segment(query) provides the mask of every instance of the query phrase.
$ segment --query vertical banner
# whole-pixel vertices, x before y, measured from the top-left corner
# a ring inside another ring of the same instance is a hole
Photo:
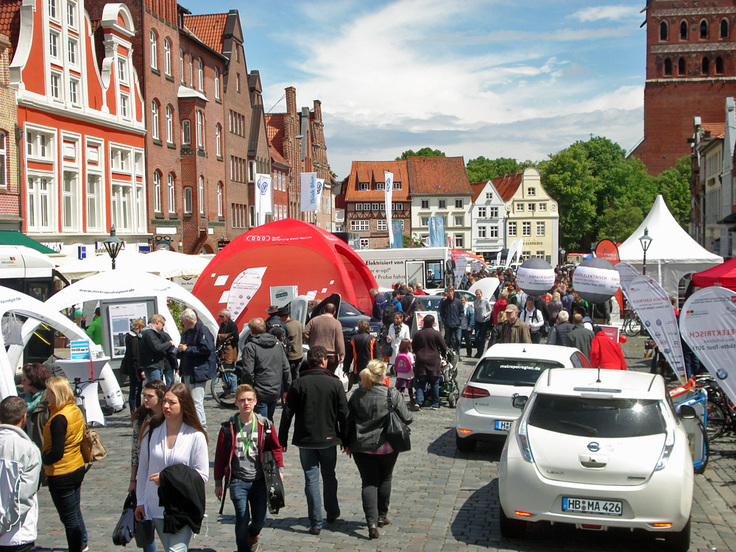
[[[439,216],[428,217],[429,241],[429,247],[445,247],[445,232],[444,217]]]
[[[394,232],[392,224],[392,203],[393,181],[393,173],[384,170],[385,188],[385,206],[386,220],[389,237],[389,243],[391,247],[393,247],[394,237]]]
[[[524,243],[523,239],[519,239],[518,242],[516,253],[516,257],[515,262],[516,262],[518,263],[522,261],[522,251]]]
[[[403,248],[403,238],[401,220],[392,220],[393,236],[393,240],[391,243],[391,248]]]
[[[317,195],[317,175],[316,171],[311,173],[301,173],[300,177],[301,181],[301,199],[300,212],[311,212],[317,210],[319,206]]]
[[[628,300],[630,301],[628,291],[632,281],[639,275],[637,269],[628,263],[622,261],[615,264],[615,268],[619,273],[621,290]]]
[[[266,223],[266,215],[272,214],[273,208],[273,198],[272,179],[271,175],[265,174],[256,174],[255,207],[258,227]]]
[[[687,379],[684,364],[684,360],[678,322],[672,305],[668,296],[662,287],[654,280],[647,276],[637,276],[631,283],[628,292],[628,297],[636,313],[676,374],[683,384]]]
[[[501,264],[501,257],[502,253],[503,252],[499,251],[496,256],[495,263],[496,267],[499,267]]]
[[[324,184],[324,179],[316,178],[316,205],[315,211],[319,212],[321,204],[321,197],[323,192]]]
[[[690,347],[732,401],[736,403],[736,293],[729,289],[715,286],[702,289],[692,294],[683,305],[681,317],[681,334],[683,339]]]
[[[508,268],[510,265],[518,250],[519,246],[519,240],[513,240],[510,245],[508,251],[505,263],[504,268]]]

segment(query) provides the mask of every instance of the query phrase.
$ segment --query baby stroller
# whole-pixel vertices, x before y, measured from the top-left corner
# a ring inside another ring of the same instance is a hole
[[[454,351],[450,349],[443,356],[442,363],[443,367],[439,391],[440,398],[446,398],[449,407],[453,409],[456,405],[459,397],[459,388],[457,380],[458,370],[457,366],[459,359],[459,355]]]

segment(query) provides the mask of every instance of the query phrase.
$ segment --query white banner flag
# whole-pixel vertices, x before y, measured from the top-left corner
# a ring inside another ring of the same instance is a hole
[[[619,274],[620,280],[620,287],[623,293],[630,302],[628,291],[632,281],[640,274],[637,269],[628,263],[622,261],[616,264],[615,267]]]
[[[318,213],[319,212],[319,208],[321,204],[321,198],[324,186],[324,179],[321,179],[317,178],[316,181],[316,187],[317,185],[316,194],[317,208],[315,209]]]
[[[321,192],[318,188],[318,181],[316,172],[310,173],[301,173],[301,212],[310,212],[318,210],[319,204],[318,191]]]
[[[517,252],[519,247],[519,240],[513,240],[510,244],[505,262],[504,268],[508,268],[513,260],[513,259]]]
[[[522,251],[524,243],[523,239],[519,239],[516,252],[516,261],[517,263],[522,262]]]
[[[628,297],[636,313],[682,383],[686,382],[686,376],[682,346],[677,318],[669,298],[663,288],[654,280],[647,276],[638,276],[632,280],[628,290]]]
[[[386,217],[389,239],[389,243],[388,247],[392,247],[393,241],[394,241],[392,224],[391,220],[392,216],[392,202],[393,180],[393,173],[384,170],[385,188],[385,207]]]
[[[273,213],[273,196],[272,179],[271,175],[265,174],[256,174],[255,203],[255,208],[258,226],[265,224],[266,220],[266,215]]]
[[[680,331],[683,338],[732,401],[736,403],[736,293],[730,289],[716,286],[702,289],[692,294],[684,304],[682,310]]]

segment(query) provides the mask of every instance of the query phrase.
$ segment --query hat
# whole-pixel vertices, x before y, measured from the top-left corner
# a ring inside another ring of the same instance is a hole
[[[290,304],[288,304],[283,306],[278,309],[277,314],[279,316],[286,316],[290,315]]]
[[[266,309],[266,313],[270,315],[275,314],[279,311],[279,307],[274,305],[271,305]]]
[[[518,308],[516,305],[512,304],[508,304],[505,309],[505,312],[514,312],[519,313]]]

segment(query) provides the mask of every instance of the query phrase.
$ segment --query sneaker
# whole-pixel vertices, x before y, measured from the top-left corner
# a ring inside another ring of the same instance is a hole
[[[89,546],[87,545],[86,544],[82,550],[82,552],[89,552]]]
[[[421,406],[418,404],[414,404],[413,409],[414,411],[418,412],[422,410]]]
[[[385,516],[380,516],[377,522],[377,526],[380,528],[390,525],[390,519]]]
[[[431,410],[435,411],[439,410],[439,407],[437,406],[431,406]]]
[[[258,552],[260,545],[258,536],[254,537],[249,537],[249,541],[250,547],[251,552]]]

